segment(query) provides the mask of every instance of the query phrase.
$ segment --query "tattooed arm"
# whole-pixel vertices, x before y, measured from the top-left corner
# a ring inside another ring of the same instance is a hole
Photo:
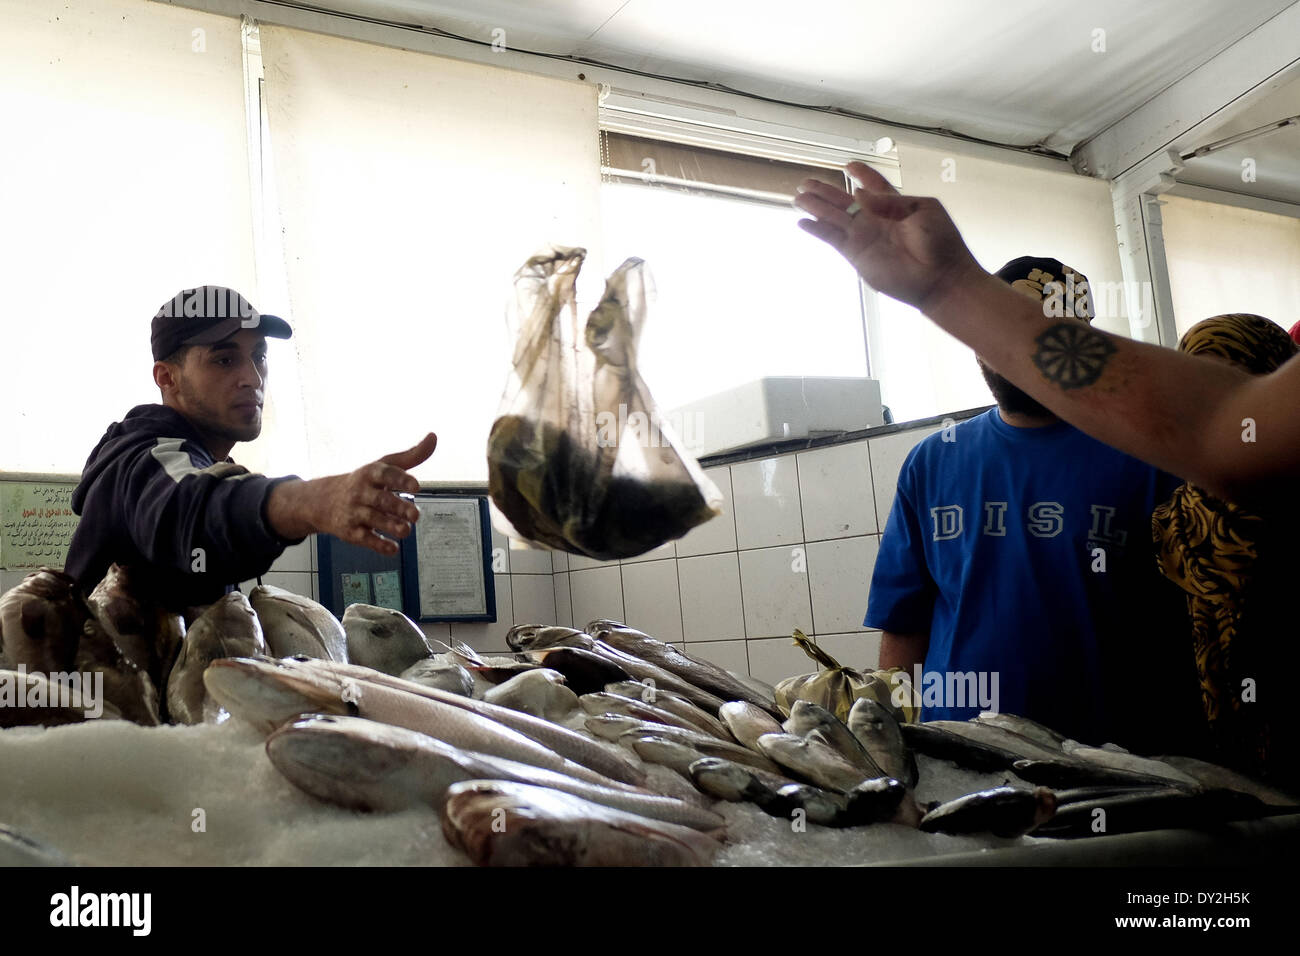
[[[979,268],[938,200],[902,196],[867,165],[852,163],[848,173],[864,186],[851,196],[822,182],[806,181],[795,205],[814,217],[799,224],[838,250],[874,288],[911,304],[970,347],[992,367],[1065,420],[1113,446],[1228,498],[1247,499],[1300,476],[1300,358],[1268,376],[1254,377],[1218,362],[1100,332],[1074,320],[1048,317],[1037,304]]]

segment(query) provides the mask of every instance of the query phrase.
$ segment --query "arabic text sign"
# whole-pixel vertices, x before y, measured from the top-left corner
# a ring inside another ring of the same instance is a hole
[[[44,566],[59,568],[64,566],[70,541],[79,519],[71,510],[71,498],[75,485],[71,483],[20,482],[0,482],[0,568],[12,570],[32,569]]]

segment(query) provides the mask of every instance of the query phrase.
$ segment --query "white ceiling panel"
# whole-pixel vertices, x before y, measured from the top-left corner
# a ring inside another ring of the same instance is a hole
[[[1058,0],[1007,0],[994,4],[965,0],[884,3],[879,0],[322,0],[325,7],[429,27],[489,42],[500,27],[510,48],[587,58],[622,68],[716,84],[770,98],[873,115],[887,121],[942,129],[1017,146],[1043,145],[1065,154],[1290,5],[1293,0],[1146,0],[1100,0],[1086,5]]]
[[[1189,159],[1177,179],[1181,182],[1300,204],[1300,125],[1293,125],[1228,146],[1202,157]],[[1205,137],[1202,145],[1208,145],[1292,116],[1300,115],[1300,80],[1296,80],[1276,91]],[[1245,160],[1250,160],[1249,172],[1254,179],[1245,177]]]

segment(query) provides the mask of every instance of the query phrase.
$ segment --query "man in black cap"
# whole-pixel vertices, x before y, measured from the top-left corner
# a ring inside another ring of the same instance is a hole
[[[258,313],[242,295],[226,287],[207,286],[183,290],[163,305],[152,321],[153,378],[162,393],[162,405],[137,405],[119,422],[111,425],[88,459],[71,505],[80,518],[64,568],[86,592],[95,587],[113,562],[138,568],[152,599],[176,611],[213,602],[242,582],[265,573],[283,550],[314,532],[328,533],[387,555],[397,554],[398,546],[391,538],[406,537],[419,512],[398,494],[418,492],[418,481],[406,472],[429,457],[437,443],[431,432],[415,447],[365,466],[349,474],[305,481],[293,476],[273,478],[252,474],[228,458],[234,445],[260,435],[267,374],[267,337],[289,338],[293,332],[282,318]]]
[[[1160,701],[1166,723],[1195,726],[1192,674],[1173,644],[1172,615],[1162,625],[1154,611],[1171,608],[1175,595],[1156,574],[1150,531],[1151,513],[1179,481],[1078,431],[976,358],[998,407],[922,440],[906,459],[874,567],[865,625],[882,629],[881,667],[925,668],[913,684],[922,696],[922,720],[969,719],[985,708],[1033,718],[1076,739],[1095,744],[1118,738],[1135,747],[1151,723],[1124,727],[1135,688],[1125,674],[1142,673],[1141,707]],[[1064,321],[1085,330],[1094,314],[1087,278],[1052,258],[1022,257],[1005,264],[995,275]],[[1145,668],[1147,660],[1169,666]]]

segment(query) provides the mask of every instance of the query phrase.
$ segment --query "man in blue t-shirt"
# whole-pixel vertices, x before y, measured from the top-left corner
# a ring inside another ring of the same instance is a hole
[[[1139,734],[1112,733],[1121,723],[1115,688],[1126,685],[1118,670],[1147,658],[1152,609],[1161,599],[1151,544],[1151,514],[1180,481],[1091,438],[1056,416],[980,362],[998,407],[920,441],[905,460],[875,566],[864,625],[883,630],[880,665],[905,667],[922,699],[922,720],[967,719],[987,709],[1027,716],[1081,741],[1097,744],[1113,737],[1122,744]],[[1086,278],[1053,259],[1024,257],[1008,263],[996,274],[1021,292],[1041,298],[1048,313],[1089,321],[1094,316]],[[1121,692],[1137,698],[1153,677],[1143,666]]]

